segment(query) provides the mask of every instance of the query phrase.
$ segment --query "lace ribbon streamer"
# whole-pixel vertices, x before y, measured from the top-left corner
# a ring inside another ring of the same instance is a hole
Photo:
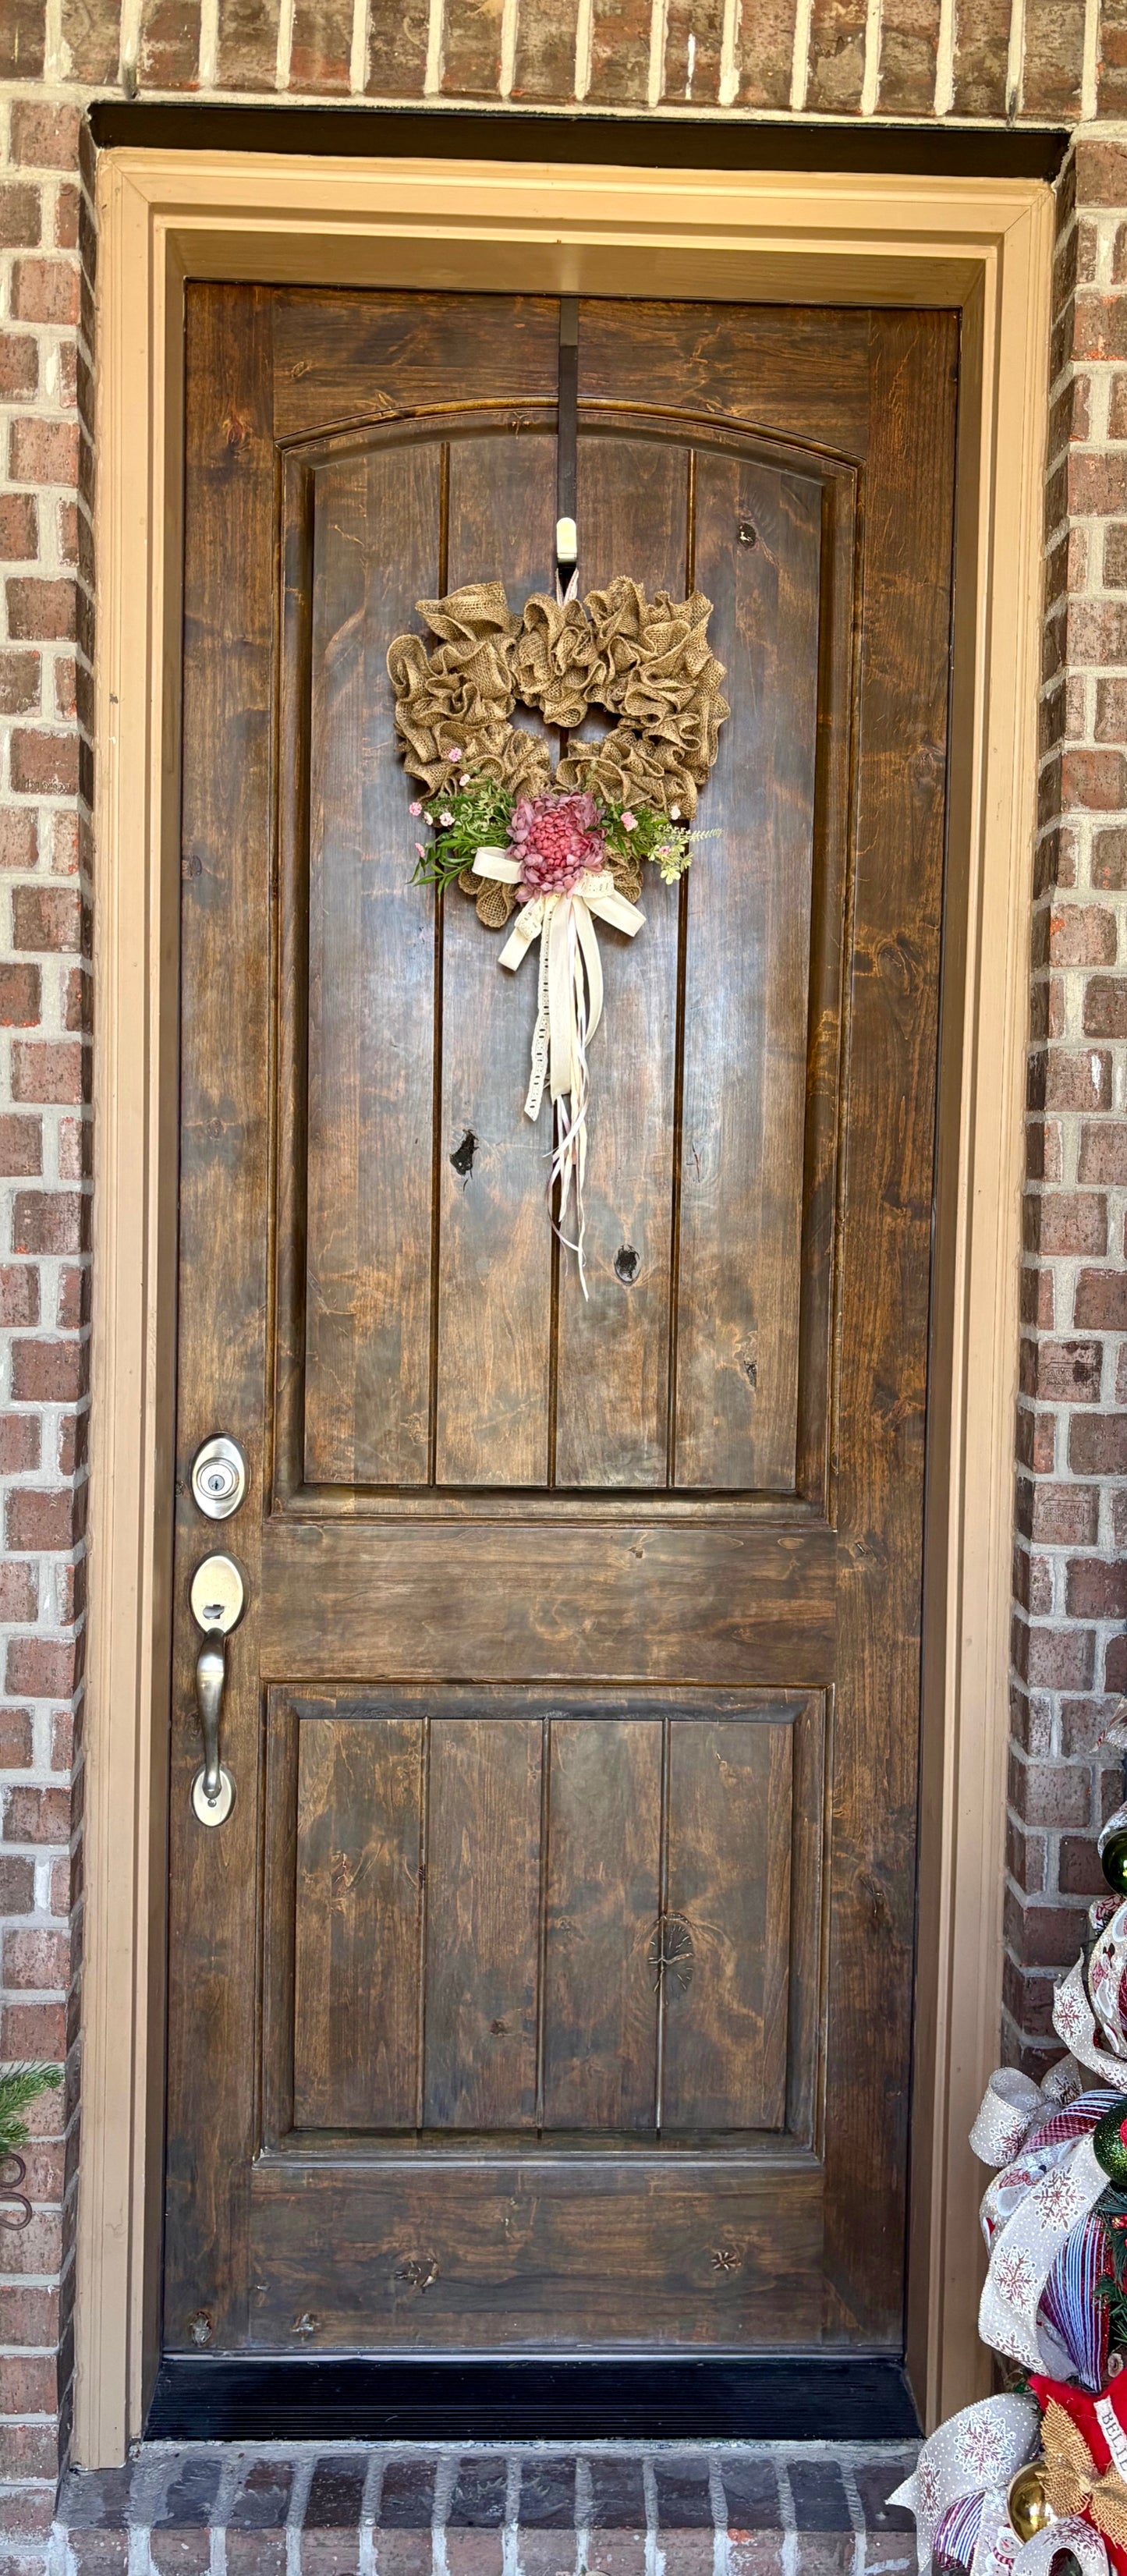
[[[581,1286],[586,1297],[583,1200],[589,1096],[587,1047],[602,1017],[604,992],[595,916],[632,938],[644,924],[644,913],[616,890],[610,871],[589,872],[570,892],[539,895],[523,905],[499,958],[500,965],[515,973],[532,943],[539,936],[538,1010],[532,1045],[530,1078],[524,1109],[531,1121],[538,1119],[546,1082],[554,1112],[554,1142],[550,1188],[560,1181],[556,1227],[562,1241],[576,1253]],[[519,883],[521,865],[500,848],[485,845],[475,856],[472,873],[505,885]],[[563,1223],[574,1188],[575,1237],[564,1234]]]

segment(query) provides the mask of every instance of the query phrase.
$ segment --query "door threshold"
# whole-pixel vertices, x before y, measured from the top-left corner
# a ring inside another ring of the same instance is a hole
[[[922,2428],[902,2363],[891,2356],[626,2357],[611,2359],[238,2358],[170,2355],[161,2364],[146,2427],[147,2440],[342,2440],[372,2442],[678,2441],[879,2441],[917,2438]]]

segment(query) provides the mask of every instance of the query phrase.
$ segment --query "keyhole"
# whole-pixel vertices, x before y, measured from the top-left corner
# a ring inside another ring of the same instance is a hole
[[[614,1259],[614,1270],[621,1283],[628,1286],[633,1284],[639,1268],[639,1255],[632,1246],[622,1245]]]
[[[757,532],[752,522],[744,520],[738,523],[737,535],[740,546],[753,547],[757,544]]]

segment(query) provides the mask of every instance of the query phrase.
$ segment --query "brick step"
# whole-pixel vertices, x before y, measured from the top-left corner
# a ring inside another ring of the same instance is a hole
[[[762,2444],[698,2448],[670,2444],[432,2448],[298,2445],[145,2445],[123,2471],[69,2473],[62,2483],[51,2550],[52,2576],[295,2576],[585,2576],[836,2576],[862,2576],[869,2568],[915,2576],[914,2525],[886,2497],[914,2465],[915,2450],[902,2444]]]

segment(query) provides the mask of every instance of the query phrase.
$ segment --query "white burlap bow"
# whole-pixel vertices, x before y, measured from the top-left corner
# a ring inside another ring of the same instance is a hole
[[[515,972],[538,934],[540,941],[538,1009],[532,1045],[530,1079],[524,1107],[530,1120],[538,1119],[546,1080],[555,1117],[551,1184],[560,1183],[556,1224],[562,1240],[576,1252],[581,1285],[585,1296],[583,1182],[585,1172],[589,1086],[586,1050],[603,1014],[603,980],[594,915],[633,938],[645,921],[642,911],[616,890],[610,871],[588,872],[570,892],[542,894],[525,903],[501,952],[499,964]],[[521,866],[501,848],[486,845],[477,851],[472,872],[509,886],[520,882]],[[563,1233],[563,1221],[574,1186],[575,1237]]]

